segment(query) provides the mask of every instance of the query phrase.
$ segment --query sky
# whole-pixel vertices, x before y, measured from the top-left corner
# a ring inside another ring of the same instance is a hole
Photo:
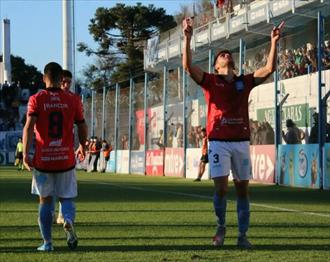
[[[62,0],[0,0],[1,35],[0,52],[2,55],[2,20],[7,17],[10,21],[11,41],[11,54],[17,56],[24,58],[26,63],[35,66],[42,72],[44,67],[48,62],[53,61],[62,64]],[[194,1],[187,0],[183,1],[171,0],[143,1],[124,1],[97,0],[75,0],[75,39],[76,43],[83,42],[92,47],[97,47],[88,31],[89,20],[94,17],[95,10],[99,7],[112,7],[119,3],[124,3],[127,5],[134,5],[139,2],[145,5],[153,4],[157,9],[161,7],[165,9],[167,14],[175,15],[180,9],[180,5],[193,4]],[[76,52],[76,74],[79,78],[84,67],[93,63],[93,58],[87,57],[82,53]]]

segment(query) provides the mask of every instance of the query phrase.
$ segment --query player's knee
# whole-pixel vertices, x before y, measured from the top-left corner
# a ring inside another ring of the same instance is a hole
[[[216,194],[220,197],[222,197],[226,196],[226,195],[228,191],[228,187],[224,186],[220,187],[219,186],[216,190]]]
[[[53,199],[53,197],[52,196],[42,197],[40,196],[39,200],[40,204],[51,203],[52,203]]]

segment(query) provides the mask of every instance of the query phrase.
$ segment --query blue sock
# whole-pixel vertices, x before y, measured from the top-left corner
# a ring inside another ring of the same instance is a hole
[[[250,216],[250,208],[249,199],[247,198],[238,198],[237,201],[237,210],[238,222],[239,232],[239,236],[245,236],[247,231],[248,231]]]
[[[225,223],[226,211],[227,201],[225,196],[220,198],[216,192],[214,195],[214,207],[215,213],[217,217],[218,221],[218,226],[225,227]]]
[[[74,223],[75,217],[75,205],[73,201],[73,199],[69,198],[65,199],[62,199],[61,204],[61,212],[64,218],[64,222],[65,221],[69,222]]]
[[[49,202],[51,203],[45,203],[39,204],[39,215],[38,222],[41,234],[44,240],[44,242],[51,242],[51,237],[52,217],[52,210],[54,209],[53,206],[53,201]]]

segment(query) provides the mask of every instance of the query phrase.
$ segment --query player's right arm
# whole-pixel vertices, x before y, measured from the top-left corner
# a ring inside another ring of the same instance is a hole
[[[193,19],[189,17],[183,20],[183,22],[182,27],[183,25],[184,45],[183,49],[182,64],[184,69],[188,74],[196,83],[200,85],[203,79],[203,76],[204,72],[197,66],[193,66],[192,64],[192,60],[191,49],[190,44],[193,31]]]
[[[23,163],[27,170],[30,171],[31,171],[32,165],[32,163],[29,157],[29,151],[33,136],[34,127],[37,120],[37,117],[35,116],[29,116],[28,114],[26,121],[26,123],[23,130]]]

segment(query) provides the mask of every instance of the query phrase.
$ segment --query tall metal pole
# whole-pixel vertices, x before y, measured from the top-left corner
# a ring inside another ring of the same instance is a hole
[[[92,94],[91,109],[91,137],[94,137],[95,132],[94,127],[95,122],[94,121],[94,110],[95,112],[94,106],[95,92],[96,91],[92,90]]]
[[[115,174],[117,171],[117,153],[119,149],[118,144],[118,138],[119,120],[119,102],[120,88],[118,83],[116,83],[115,101],[115,136]]]
[[[146,72],[145,71],[144,89],[144,173],[146,176],[146,163],[147,157],[146,159],[147,153],[147,141],[148,123],[148,117],[147,110],[148,102],[147,98],[148,98],[147,92],[148,80],[148,73]]]
[[[129,143],[128,147],[129,151],[128,162],[128,172],[131,173],[131,156],[132,138],[132,128],[133,120],[132,115],[133,117],[132,110],[132,100],[134,87],[134,83],[132,78],[130,78],[129,102],[129,133],[128,135]]]
[[[73,0],[62,0],[62,23],[63,45],[63,69],[67,69],[73,73],[74,68],[73,67],[73,36],[72,38],[73,32],[73,19],[72,21],[73,15],[73,9],[72,11],[73,4]],[[70,90],[74,92],[73,87],[74,89],[74,85],[73,84]]]
[[[103,89],[102,104],[102,133],[101,131],[102,140],[105,139],[105,104],[106,92],[106,88],[104,84]]]
[[[278,90],[279,72],[278,67],[279,63],[278,56],[276,53],[276,69],[274,73],[274,77],[275,105],[275,150],[275,154],[277,161],[280,161],[278,154],[278,148],[281,143],[281,133],[282,135],[281,128],[281,106],[279,102],[279,96],[278,98],[280,91]],[[275,183],[278,184],[278,178],[276,173],[275,178]],[[279,43],[277,43],[277,50],[279,50]]]
[[[211,49],[209,49],[208,55],[209,59],[208,68],[209,73],[211,73],[213,70],[212,71],[213,67],[213,50]],[[184,79],[183,82],[185,81]]]
[[[11,73],[12,71],[11,66],[11,62],[10,55],[11,57],[10,42],[10,20],[8,19],[3,19],[2,24],[3,25],[2,32],[3,36],[2,43],[2,50],[3,58],[2,56],[3,62],[3,82],[7,81],[9,85],[10,85],[12,81],[12,77]]]
[[[323,151],[325,140],[325,113],[322,96],[323,96],[322,92],[322,88],[324,85],[322,82],[322,66],[323,46],[323,42],[324,34],[323,29],[324,23],[324,19],[321,14],[321,12],[318,12],[318,30],[317,34],[318,40],[317,38],[318,44],[317,62],[318,68],[318,106],[319,110],[318,121],[318,127],[319,149],[319,162],[320,186],[322,189],[323,185]]]
[[[163,132],[164,141],[163,142],[165,148],[167,145],[167,66],[165,65],[163,69],[163,121],[164,125]]]
[[[244,74],[244,70],[243,66],[245,62],[245,54],[246,48],[245,43],[243,39],[240,39],[240,43],[239,56],[239,75],[240,75]]]
[[[183,154],[183,176],[186,177],[186,158],[187,140],[187,107],[186,102],[187,84],[187,75],[185,71],[186,70],[182,70],[182,78],[183,96],[183,151],[184,149]]]

